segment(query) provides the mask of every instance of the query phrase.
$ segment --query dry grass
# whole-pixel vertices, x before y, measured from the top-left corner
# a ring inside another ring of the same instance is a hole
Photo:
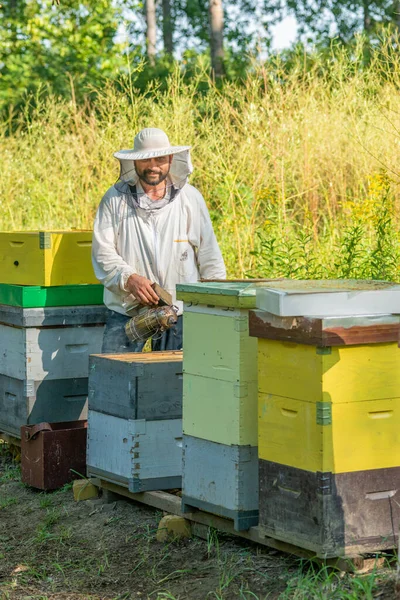
[[[1,201],[0,230],[50,228],[91,227],[96,207],[105,190],[118,176],[113,150],[131,146],[135,131],[144,126],[163,127],[173,143],[192,144],[195,170],[192,180],[206,198],[231,276],[240,276],[246,273],[265,275],[284,271],[269,266],[270,250],[262,249],[257,232],[276,239],[275,248],[285,255],[289,240],[302,253],[300,235],[310,235],[309,245],[328,276],[341,274],[331,254],[342,249],[347,229],[363,221],[362,250],[366,257],[375,251],[377,233],[372,214],[378,214],[390,194],[391,246],[386,252],[398,252],[398,160],[400,140],[400,56],[391,50],[392,39],[375,51],[368,66],[363,65],[363,40],[353,52],[337,51],[329,58],[299,56],[290,68],[278,59],[263,66],[256,65],[243,83],[228,83],[219,90],[201,70],[188,84],[178,70],[170,80],[167,93],[154,86],[140,96],[131,87],[121,92],[110,85],[99,91],[93,106],[78,107],[75,103],[52,98],[39,102],[35,110],[14,116],[14,134],[6,135],[10,117],[0,124],[0,195]],[[385,169],[383,194],[376,193],[383,176],[376,173]],[[396,279],[398,271],[393,268],[387,276]]]

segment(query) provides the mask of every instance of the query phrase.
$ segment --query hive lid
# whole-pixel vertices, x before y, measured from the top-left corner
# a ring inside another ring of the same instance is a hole
[[[256,299],[257,308],[279,316],[309,316],[313,317],[370,315],[385,314],[400,314],[400,285],[393,282],[364,280],[283,280],[257,286]]]
[[[104,289],[102,285],[98,284],[79,284],[60,286],[27,286],[12,284],[4,284],[0,283],[0,304],[25,308],[75,306],[94,305],[103,305],[103,297]]]
[[[239,282],[235,281],[215,282],[204,282],[177,284],[176,288],[178,300],[190,303],[218,306],[246,308],[256,308],[256,284],[250,280]]]

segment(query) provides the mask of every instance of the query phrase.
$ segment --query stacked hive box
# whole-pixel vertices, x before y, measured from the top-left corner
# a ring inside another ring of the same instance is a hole
[[[250,312],[250,334],[258,337],[260,524],[267,535],[316,552],[319,557],[342,556],[394,547],[399,526],[400,508],[400,354],[399,345],[400,317],[389,314],[364,314],[374,310],[378,313],[397,311],[400,304],[400,286],[370,284],[366,282],[347,283],[351,293],[346,293],[346,282],[331,283],[326,295],[328,281],[321,285],[301,282],[295,285],[284,283],[277,285],[277,290],[258,290],[257,305],[281,313],[276,315],[260,310]],[[322,317],[325,311],[337,312],[335,317]],[[302,307],[303,316],[296,316]],[[342,316],[352,311],[354,316]]]
[[[88,473],[129,488],[132,493],[181,487],[182,465],[182,351],[90,356],[88,435],[87,461]]]
[[[183,470],[183,510],[190,511],[195,507],[233,519],[235,528],[240,531],[258,523],[257,426],[257,342],[248,335],[248,310],[255,305],[255,287],[246,283],[210,283],[182,284],[177,286],[177,297],[184,302],[184,381],[183,404],[184,457]]]
[[[90,258],[91,232],[50,233],[46,232],[0,233],[0,431],[19,436],[21,426],[34,424],[43,421],[55,422],[81,420],[87,417],[88,361],[89,354],[100,351],[106,313],[102,300],[102,285],[91,285],[95,281]]]
[[[0,233],[0,267],[1,279],[0,283],[39,286],[60,286],[78,284],[93,284],[97,283],[91,264],[91,246],[92,232],[88,231],[55,231],[53,232],[20,232]]]

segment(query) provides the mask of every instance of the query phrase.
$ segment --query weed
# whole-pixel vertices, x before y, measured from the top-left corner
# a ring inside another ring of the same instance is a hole
[[[102,558],[97,560],[97,575],[99,576],[110,566],[107,554],[105,552]]]
[[[6,498],[0,499],[0,510],[6,508],[15,504],[18,502],[17,498],[13,497],[10,497]]]
[[[13,463],[9,464],[6,463],[4,467],[4,471],[0,474],[0,484],[3,483],[10,481],[19,481],[20,479],[20,467],[17,465]]]
[[[53,498],[49,495],[43,492],[40,499],[39,506],[42,510],[43,509],[47,508],[53,505]]]

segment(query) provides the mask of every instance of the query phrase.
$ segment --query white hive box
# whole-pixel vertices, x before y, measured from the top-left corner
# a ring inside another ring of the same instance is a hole
[[[100,306],[88,307],[31,308],[27,309],[1,305],[0,310],[0,374],[17,379],[37,381],[45,379],[64,379],[88,377],[88,365],[89,355],[97,353],[101,350],[105,318],[105,308]]]
[[[300,316],[304,317],[347,316],[356,316],[400,313],[400,285],[389,282],[360,280],[283,280],[257,287],[256,296],[256,304],[257,308],[281,317]]]

